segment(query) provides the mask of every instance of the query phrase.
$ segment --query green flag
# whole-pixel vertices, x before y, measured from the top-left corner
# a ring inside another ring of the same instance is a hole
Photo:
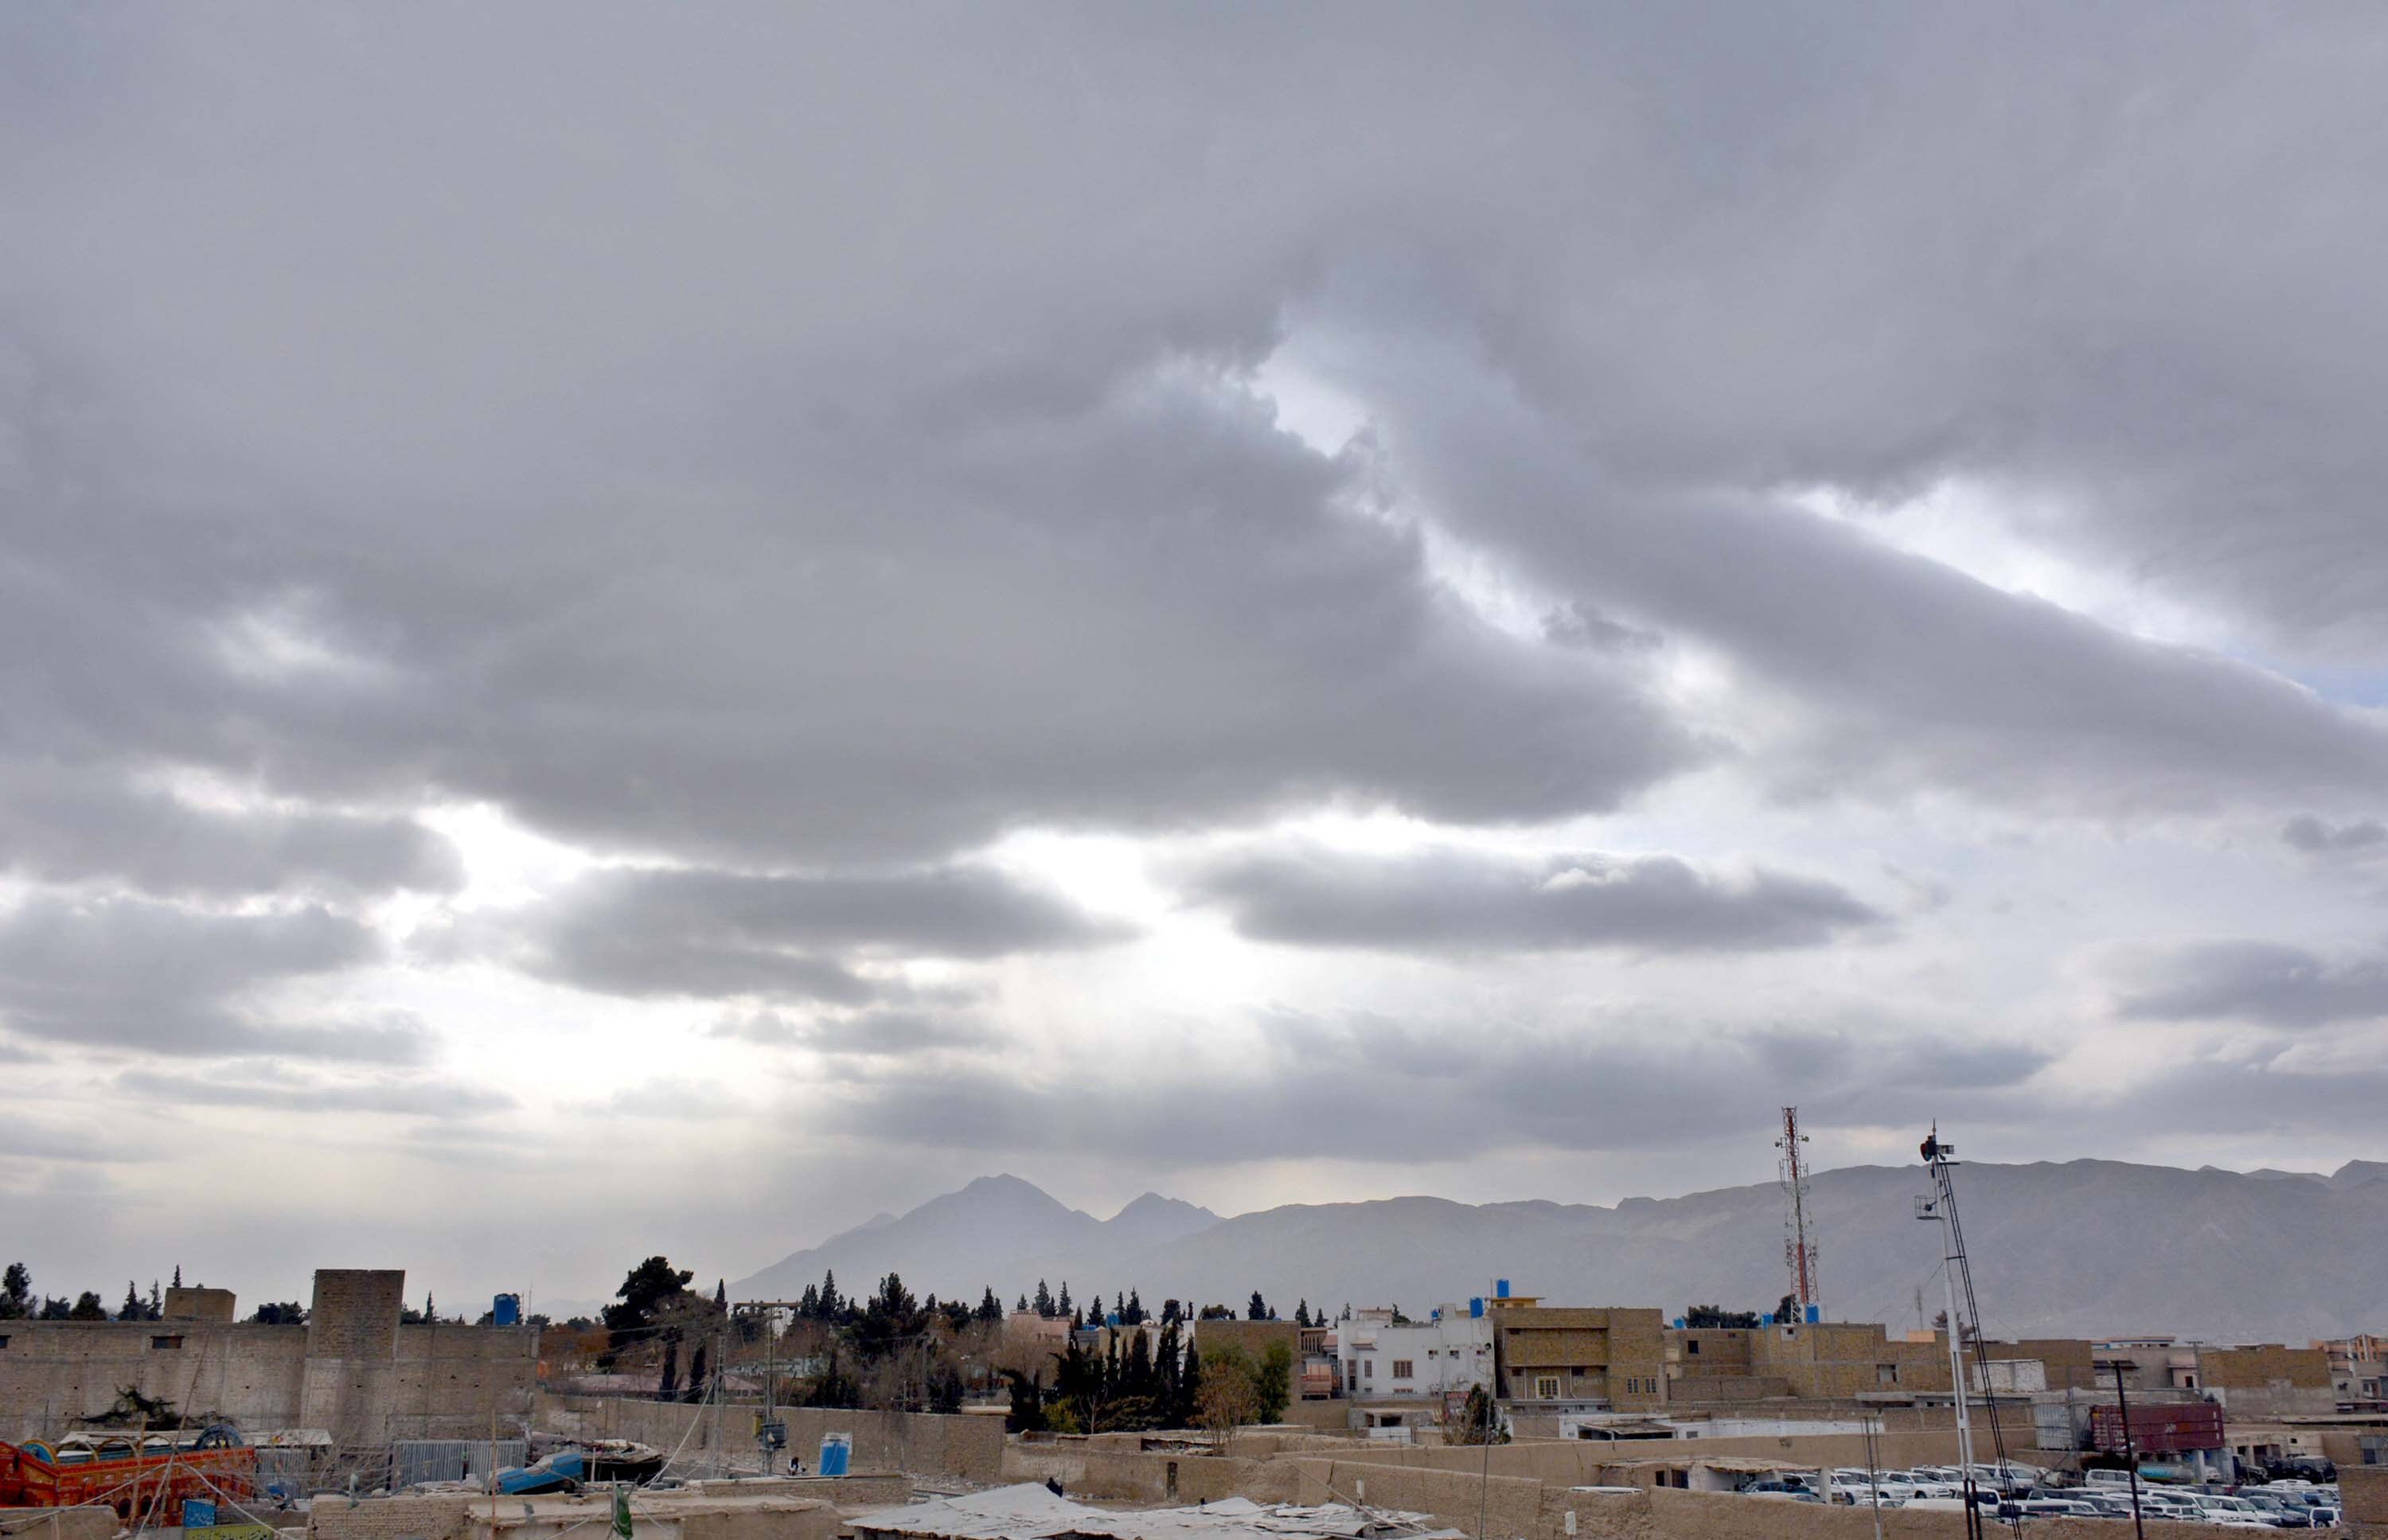
[[[617,1481],[613,1488],[612,1531],[621,1540],[632,1540],[633,1530],[627,1493]]]

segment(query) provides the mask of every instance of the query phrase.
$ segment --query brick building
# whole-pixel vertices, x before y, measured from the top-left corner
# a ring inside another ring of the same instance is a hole
[[[1543,1306],[1531,1301],[1505,1301],[1489,1314],[1493,1336],[1496,1382],[1505,1399],[1605,1409],[1645,1409],[1665,1404],[1667,1389],[1663,1318],[1658,1308]]]

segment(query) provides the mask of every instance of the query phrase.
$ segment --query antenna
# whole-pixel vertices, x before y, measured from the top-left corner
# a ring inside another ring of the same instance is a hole
[[[1802,1148],[1809,1139],[1799,1130],[1797,1106],[1783,1107],[1782,1135],[1775,1142],[1782,1155],[1780,1168],[1782,1184],[1787,1201],[1785,1252],[1796,1312],[1801,1322],[1820,1317],[1819,1247],[1810,1234],[1806,1214],[1809,1193],[1809,1170]]]

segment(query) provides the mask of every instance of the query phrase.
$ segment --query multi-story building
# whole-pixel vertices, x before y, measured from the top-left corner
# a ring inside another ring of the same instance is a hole
[[[1464,1396],[1469,1389],[1491,1383],[1492,1376],[1492,1319],[1480,1310],[1446,1304],[1435,1308],[1425,1321],[1398,1319],[1394,1311],[1383,1307],[1356,1310],[1336,1333],[1339,1378],[1345,1395],[1353,1399]]]
[[[2092,1354],[2102,1383],[2111,1383],[2115,1370],[2120,1368],[2126,1384],[2134,1389],[2191,1391],[2222,1404],[2237,1418],[2329,1414],[2337,1410],[2330,1355],[2321,1348],[2290,1348],[2278,1344],[2228,1347],[2155,1336],[2113,1340],[2095,1344]]]
[[[2310,1342],[2309,1347],[2323,1352],[2328,1359],[2334,1392],[2343,1404],[2388,1404],[2388,1340],[2369,1333],[2349,1338]]]
[[[1530,1298],[1486,1301],[1493,1339],[1496,1382],[1505,1399],[1543,1403],[1553,1409],[1645,1409],[1664,1404],[1667,1391],[1662,1313],[1657,1308],[1594,1307],[1547,1307]]]
[[[1749,1328],[1677,1328],[1665,1331],[1663,1357],[1670,1401],[1688,1404],[1737,1402],[1781,1398],[1825,1399],[1850,1402],[1908,1400],[1919,1394],[1949,1393],[1950,1379],[1945,1334],[1894,1339],[1877,1323],[1786,1322]],[[2010,1374],[1994,1376],[2003,1391],[2014,1377]]]

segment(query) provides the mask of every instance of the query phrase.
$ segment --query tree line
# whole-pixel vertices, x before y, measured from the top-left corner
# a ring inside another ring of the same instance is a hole
[[[96,1290],[82,1290],[72,1297],[35,1293],[29,1265],[18,1260],[0,1269],[0,1319],[92,1322],[150,1322],[163,1319],[162,1286],[154,1279],[145,1296],[133,1281],[128,1281],[123,1301],[111,1311]],[[296,1321],[304,1321],[304,1308],[292,1304],[261,1306],[250,1320],[266,1324],[285,1323],[282,1312],[296,1312]],[[173,1269],[171,1287],[183,1287],[180,1266]]]

